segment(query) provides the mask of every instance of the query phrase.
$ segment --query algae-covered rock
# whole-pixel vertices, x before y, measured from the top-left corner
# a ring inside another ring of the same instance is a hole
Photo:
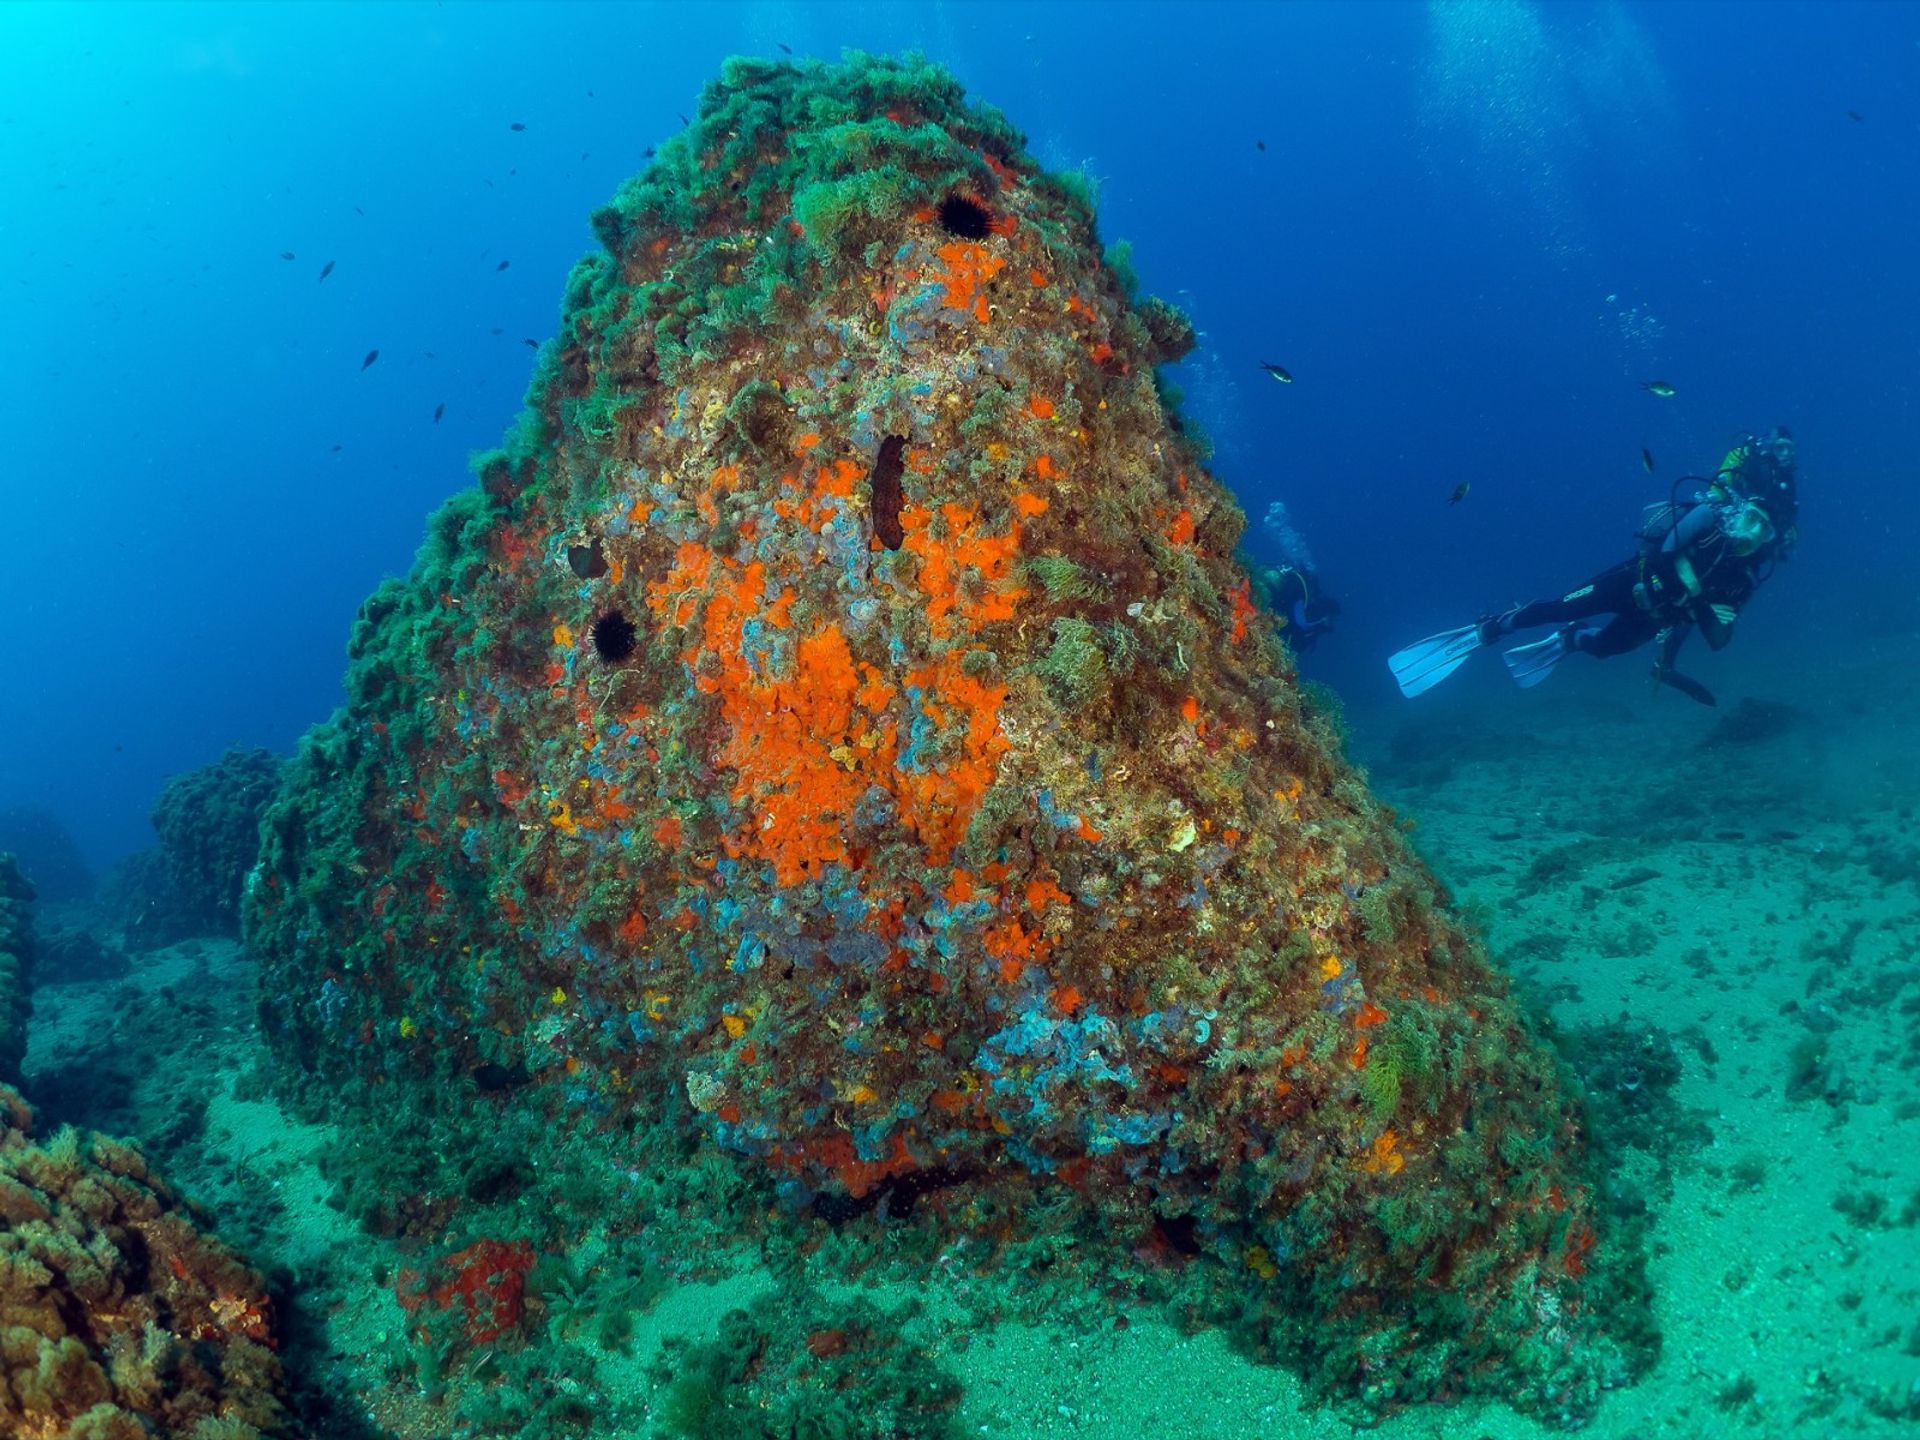
[[[149,871],[149,881],[159,880],[158,893],[149,895],[147,923],[133,929],[158,943],[187,934],[237,934],[242,884],[258,857],[260,817],[276,791],[282,761],[266,750],[233,747],[218,761],[169,780],[156,802],[150,818],[161,843],[158,872]]]
[[[250,1437],[292,1435],[279,1400],[280,1371],[262,1278],[204,1233],[136,1149],[100,1135],[66,1126],[44,1144],[33,1141],[33,1111],[15,1089],[30,1013],[33,892],[8,855],[0,855],[0,1435],[21,1440],[246,1440]]]
[[[27,1440],[85,1436],[108,1440],[231,1440],[292,1434],[279,1399],[280,1375],[261,1277],[217,1243],[206,1237],[134,1148],[69,1127],[44,1144],[31,1140],[32,1111],[13,1089],[0,1084],[0,1434]]]
[[[855,57],[842,67],[731,61],[690,126],[594,220],[605,249],[577,266],[518,431],[438,517],[411,577],[381,586],[353,629],[346,709],[307,738],[269,817],[247,907],[269,1031],[287,1056],[378,1116],[430,1090],[549,1116],[543,1170],[587,1133],[676,1131],[777,1185],[799,1227],[939,1195],[936,1225],[1011,1233],[1040,1196],[1082,1206],[1122,1259],[1139,1247],[1196,1267],[1260,1335],[1329,1389],[1383,1403],[1492,1391],[1549,1414],[1580,1413],[1619,1359],[1594,1322],[1612,1248],[1590,1199],[1577,1105],[1476,942],[1436,902],[1436,884],[1302,701],[1285,652],[1231,557],[1243,517],[1165,411],[1152,367],[1192,338],[1165,306],[1138,307],[1106,266],[1082,188],[1042,173],[1013,129],[934,66]]]
[[[31,1017],[35,943],[30,912],[36,890],[22,875],[13,855],[0,853],[0,1084],[18,1082],[27,1044],[27,1033]]]

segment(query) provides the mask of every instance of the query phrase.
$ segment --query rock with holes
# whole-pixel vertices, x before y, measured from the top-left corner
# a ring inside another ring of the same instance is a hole
[[[375,593],[353,632],[346,709],[310,736],[270,817],[247,901],[269,1028],[286,1055],[380,1117],[410,1093],[548,1117],[534,1172],[565,1171],[589,1137],[677,1135],[765,1183],[794,1225],[908,1223],[1017,1235],[1036,1203],[1075,1206],[1118,1264],[1184,1265],[1207,1296],[1327,1386],[1383,1404],[1490,1390],[1550,1414],[1578,1414],[1619,1360],[1594,1323],[1623,1244],[1598,1230],[1575,1102],[1475,941],[1436,904],[1434,882],[1298,692],[1287,653],[1232,556],[1243,518],[1164,399],[1155,371],[1194,343],[1192,327],[1104,263],[1084,185],[1042,172],[1011,127],[935,67],[856,57],[841,67],[732,61],[689,127],[595,219],[604,249],[576,267],[519,429],[437,519],[412,575]]]

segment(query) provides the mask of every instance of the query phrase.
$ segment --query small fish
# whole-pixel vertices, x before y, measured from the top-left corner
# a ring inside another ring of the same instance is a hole
[[[1256,140],[1256,147],[1258,151],[1264,152],[1267,148],[1264,140]]]
[[[538,350],[540,342],[532,338],[524,338],[522,343],[531,348]]]
[[[525,123],[516,121],[511,123],[509,129],[514,132],[524,132],[527,128]]]
[[[789,45],[782,42],[776,42],[777,48],[785,54],[790,56],[794,53]]]
[[[1644,470],[1649,474],[1654,474],[1656,467],[1655,460],[1648,448],[1643,445],[1640,452]]]
[[[332,260],[328,260],[323,266],[318,274],[317,281],[322,283],[333,272],[336,262]]]
[[[1468,496],[1471,488],[1471,482],[1464,481],[1457,484],[1450,496],[1448,503],[1450,506],[1458,504]]]
[[[1278,382],[1284,384],[1294,384],[1294,378],[1290,372],[1280,365],[1269,362],[1261,362],[1261,369]]]
[[[1676,388],[1668,382],[1657,380],[1641,382],[1642,389],[1659,398],[1671,398],[1677,394]]]
[[[339,453],[343,448],[342,444],[336,443],[330,447],[329,453]]]
[[[364,217],[365,213],[363,209],[356,205],[354,208],[355,214]]]
[[[432,419],[434,424],[438,424],[443,417],[446,409],[446,402],[441,402],[435,408]]]
[[[1864,123],[1864,116],[1859,112],[1850,109],[1845,112],[1849,119],[1855,123]]]
[[[504,334],[503,327],[494,326],[496,327],[491,327],[490,334],[496,336]]]
[[[653,159],[656,153],[656,147],[652,146],[647,146],[643,153],[643,157],[647,159]]]
[[[280,253],[280,258],[284,261],[293,261],[297,258],[294,252],[288,251],[284,251]]]
[[[377,361],[380,353],[378,349],[372,349],[366,355],[360,368],[362,372],[369,368]]]
[[[683,113],[676,112],[678,118],[683,126],[690,126],[691,122]]]
[[[503,259],[496,267],[496,273],[503,272],[510,268],[511,261]]]

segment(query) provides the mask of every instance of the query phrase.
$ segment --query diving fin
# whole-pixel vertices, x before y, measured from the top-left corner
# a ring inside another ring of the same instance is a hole
[[[1515,647],[1504,652],[1503,659],[1515,684],[1521,688],[1531,688],[1547,678],[1560,660],[1572,649],[1569,630],[1562,629],[1539,641]]]
[[[1699,682],[1671,669],[1664,669],[1657,676],[1658,681],[1671,687],[1697,702],[1710,707],[1717,707],[1717,699],[1709,689]]]
[[[1403,695],[1411,698],[1423,693],[1446,678],[1483,644],[1480,625],[1472,625],[1430,636],[1389,656],[1389,666]]]

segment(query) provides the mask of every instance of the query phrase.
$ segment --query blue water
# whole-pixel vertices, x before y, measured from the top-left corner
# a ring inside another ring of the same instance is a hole
[[[0,804],[54,809],[99,864],[148,842],[146,810],[161,781],[240,741],[282,750],[339,701],[344,641],[359,600],[410,561],[428,511],[465,481],[465,457],[508,427],[574,260],[593,246],[586,219],[677,125],[726,54],[923,48],[1021,126],[1044,162],[1097,175],[1104,237],[1130,240],[1145,287],[1187,306],[1205,335],[1183,381],[1219,447],[1217,469],[1256,517],[1282,498],[1345,607],[1341,631],[1307,662],[1358,710],[1400,704],[1382,660],[1398,644],[1496,605],[1556,591],[1626,553],[1638,509],[1745,431],[1785,421],[1801,440],[1803,544],[1743,619],[1740,646],[1804,655],[1806,681],[1916,615],[1915,377],[1920,350],[1920,112],[1914,80],[1920,9],[1906,4],[864,5],[795,3],[685,6],[0,6],[0,326],[9,358],[0,497]],[[1266,360],[1298,377],[1284,388],[1260,372]]]

